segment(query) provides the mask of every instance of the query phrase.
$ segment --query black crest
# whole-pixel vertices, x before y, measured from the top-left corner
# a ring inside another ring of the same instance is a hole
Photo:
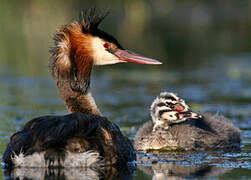
[[[98,10],[94,7],[89,9],[88,9],[81,12],[79,16],[79,22],[82,26],[83,33],[84,32],[95,32],[98,28],[99,25],[102,21],[109,13],[109,11],[107,10]]]
[[[98,36],[103,39],[109,42],[111,42],[117,45],[118,48],[123,49],[124,49],[115,38],[111,35],[99,29],[98,28],[99,25],[110,12],[109,10],[99,10],[94,7],[95,8],[92,8],[82,11],[80,14],[78,22],[82,25],[82,32],[85,33],[90,33],[93,35]]]

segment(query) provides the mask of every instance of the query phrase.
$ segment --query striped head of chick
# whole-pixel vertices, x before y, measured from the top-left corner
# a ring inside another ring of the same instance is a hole
[[[154,127],[164,127],[168,129],[169,125],[171,124],[180,123],[185,121],[189,119],[199,119],[203,117],[201,115],[197,113],[192,111],[189,106],[185,103],[184,99],[180,98],[177,94],[168,92],[162,92],[153,102],[150,109],[152,120],[154,124]]]

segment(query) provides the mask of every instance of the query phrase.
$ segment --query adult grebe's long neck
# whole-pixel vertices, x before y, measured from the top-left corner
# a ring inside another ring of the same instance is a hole
[[[69,112],[73,113],[74,112],[78,112],[89,113],[97,115],[101,115],[101,114],[95,103],[95,102],[91,94],[91,92],[84,93],[74,92],[71,88],[68,82],[60,81],[58,81],[57,84],[60,94]]]
[[[90,46],[90,42],[88,40],[88,34],[84,34],[82,31],[81,26],[78,22],[74,22],[69,25],[63,27],[57,31],[54,37],[54,47],[51,48],[51,52],[50,65],[54,79],[55,79],[61,96],[65,103],[69,112],[78,112],[89,113],[98,115],[102,115],[101,114],[96,105],[89,91],[90,77],[93,64],[93,60],[91,57],[92,54]]]

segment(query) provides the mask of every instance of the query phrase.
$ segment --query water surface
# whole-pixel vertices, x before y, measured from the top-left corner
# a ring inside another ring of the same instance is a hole
[[[164,71],[160,70],[152,71],[133,69],[133,64],[124,65],[127,67],[132,67],[131,71],[120,69],[116,70],[116,65],[110,67],[113,71],[108,70],[108,67],[102,68],[101,67],[95,68],[91,89],[101,110],[109,119],[118,124],[124,133],[132,139],[140,125],[149,120],[149,107],[152,101],[160,91],[171,91],[176,92],[188,102],[195,111],[207,111],[215,113],[219,113],[232,119],[235,125],[242,129],[242,148],[241,152],[228,153],[216,152],[185,153],[139,154],[138,166],[133,179],[138,179],[156,177],[180,177],[184,178],[191,177],[210,177],[215,176],[219,179],[223,178],[228,179],[234,177],[241,177],[248,178],[250,174],[251,164],[251,113],[250,109],[251,105],[250,93],[251,75],[249,71],[251,65],[248,60],[244,58],[240,58],[238,62],[230,60],[227,65],[218,60],[217,67],[212,59],[212,65],[202,68],[195,68],[192,72],[188,70]],[[0,151],[2,153],[8,141],[9,135],[20,129],[24,123],[34,117],[51,114],[60,114],[62,115],[67,113],[59,96],[55,85],[53,81],[50,77],[8,76],[6,75],[1,78],[1,121],[0,138],[1,142]],[[128,76],[123,75],[128,72]]]

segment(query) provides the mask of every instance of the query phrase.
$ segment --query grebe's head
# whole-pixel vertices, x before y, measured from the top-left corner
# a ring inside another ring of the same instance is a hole
[[[80,18],[79,22],[81,25],[83,34],[88,35],[87,41],[88,43],[87,45],[85,40],[81,41],[85,44],[83,45],[89,46],[90,52],[91,50],[90,56],[92,56],[94,65],[100,65],[113,64],[123,62],[131,62],[145,64],[160,64],[162,63],[154,59],[145,57],[141,55],[137,54],[123,48],[117,40],[111,35],[105,32],[98,28],[99,25],[102,21],[109,13],[109,11],[101,12],[96,10],[93,8],[88,11],[82,12]]]
[[[198,119],[203,117],[200,114],[193,112],[185,102],[184,100],[180,98],[177,94],[166,92],[162,92],[153,102],[150,110],[152,119],[155,124],[163,124],[168,123],[166,124],[179,123],[185,121],[188,119]]]
[[[57,31],[54,37],[54,47],[51,48],[50,53],[51,51],[50,66],[54,77],[57,81],[59,78],[69,80],[71,84],[72,89],[78,91],[85,92],[87,88],[85,87],[89,86],[89,82],[91,70],[93,65],[100,65],[113,64],[121,62],[131,62],[145,64],[162,64],[159,61],[149,58],[140,55],[129,51],[124,49],[115,38],[111,35],[97,28],[102,21],[108,14],[108,12],[104,12],[98,11],[94,8],[90,9],[81,13],[80,19],[62,27],[62,28]],[[85,86],[81,89],[81,86]]]

